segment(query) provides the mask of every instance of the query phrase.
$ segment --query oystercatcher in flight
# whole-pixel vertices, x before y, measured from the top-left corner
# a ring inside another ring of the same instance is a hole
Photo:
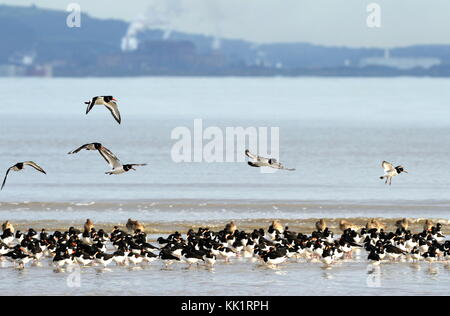
[[[117,100],[112,96],[95,96],[97,97],[93,97],[90,101],[86,102],[87,106],[86,113],[87,114],[91,111],[95,104],[96,105],[104,105],[111,113],[116,121],[120,124],[121,122],[121,117],[120,113],[118,109]]]
[[[42,173],[46,174],[46,173],[43,168],[36,164],[35,162],[31,161],[27,161],[23,162],[20,162],[9,168],[6,173],[2,186],[0,190],[2,190],[5,185],[9,172],[12,170],[17,172],[22,170],[26,167],[24,166],[30,166]]]

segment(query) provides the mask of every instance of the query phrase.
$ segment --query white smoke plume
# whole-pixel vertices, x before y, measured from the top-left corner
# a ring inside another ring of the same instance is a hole
[[[181,21],[188,21],[191,23],[203,23],[209,26],[209,35],[213,37],[210,49],[217,50],[221,49],[221,23],[224,19],[223,12],[219,4],[220,0],[152,0],[146,12],[138,17],[130,24],[126,34],[122,39],[122,44],[121,46],[123,51],[132,51],[137,49],[139,44],[138,37],[139,33],[147,29],[163,29],[163,34],[162,38],[166,40],[170,38],[171,34],[174,29],[183,30]]]
[[[222,35],[221,27],[221,23],[224,19],[223,11],[220,6],[218,0],[203,0],[206,10],[207,18],[212,26],[212,32],[213,40],[211,46],[212,50],[220,50],[221,46],[221,33]]]
[[[163,36],[164,41],[169,38],[174,26],[174,21],[181,15],[183,11],[181,3],[181,0],[153,0],[149,6],[145,13],[136,18],[129,26],[126,34],[122,39],[122,44],[121,46],[123,51],[132,51],[137,49],[139,44],[138,37],[139,33],[147,29],[161,29],[164,31]]]

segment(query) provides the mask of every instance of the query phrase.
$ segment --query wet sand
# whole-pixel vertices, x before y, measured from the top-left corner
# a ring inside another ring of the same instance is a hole
[[[145,227],[146,233],[151,234],[169,234],[178,231],[185,234],[191,228],[196,230],[200,227],[207,227],[213,230],[219,230],[223,229],[226,223],[225,221],[210,221],[206,220],[201,222],[179,221],[140,221]],[[64,231],[72,226],[79,229],[83,229],[83,222],[77,221],[64,221],[52,220],[38,221],[34,220],[17,222],[12,219],[10,219],[16,229],[23,231],[32,228],[38,231],[43,228],[49,231]],[[289,230],[308,234],[315,230],[315,223],[320,219],[316,218],[308,219],[283,219],[282,224],[289,227]],[[240,230],[244,230],[248,232],[261,228],[267,229],[272,221],[278,218],[263,218],[259,219],[236,220],[235,222]],[[354,224],[358,227],[364,227],[371,218],[353,218],[326,218],[327,224],[330,230],[336,233],[340,233],[339,224],[340,220],[344,219]],[[121,229],[125,229],[125,222],[95,222],[96,229],[102,229],[107,232],[112,231],[113,227],[117,226]],[[422,218],[407,218],[411,223],[409,229],[413,232],[421,232],[426,219]],[[385,218],[375,218],[386,224],[388,231],[395,231],[395,222],[399,219]],[[450,227],[448,219],[432,219],[436,223],[440,223],[444,225],[442,231],[446,234],[450,234]]]

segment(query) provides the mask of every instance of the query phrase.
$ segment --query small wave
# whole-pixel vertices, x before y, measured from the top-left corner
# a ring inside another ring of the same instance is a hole
[[[97,203],[93,201],[91,202],[83,203],[79,202],[77,203],[73,203],[73,205],[78,206],[90,206],[95,204]]]

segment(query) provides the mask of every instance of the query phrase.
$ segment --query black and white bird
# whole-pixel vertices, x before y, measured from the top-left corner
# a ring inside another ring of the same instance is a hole
[[[267,158],[252,154],[248,149],[245,151],[245,155],[250,158],[254,160],[255,161],[248,161],[248,165],[252,166],[253,167],[270,167],[275,169],[279,169],[291,171],[295,171],[297,169],[292,169],[284,167],[283,165],[274,158]]]
[[[368,260],[374,265],[379,265],[381,263],[381,259],[379,255],[376,251],[375,249],[371,251],[368,256]]]
[[[106,158],[109,156],[114,156],[114,155],[110,150],[105,147],[100,143],[88,143],[90,144],[85,144],[74,150],[68,153],[69,154],[74,154],[79,152],[82,150],[87,150],[91,151],[93,150],[97,150],[104,159],[109,163],[109,160]]]
[[[95,104],[96,105],[104,105],[111,113],[115,119],[120,125],[121,121],[121,117],[120,113],[118,109],[117,100],[112,96],[95,96],[97,97],[93,97],[90,101],[86,102],[87,106],[86,114],[87,114],[91,111]]]
[[[408,173],[403,166],[400,165],[395,167],[390,163],[386,161],[383,161],[382,164],[382,169],[383,167],[385,174],[379,178],[382,179],[386,179],[385,184],[387,184],[391,185],[392,179],[392,177],[396,176],[403,172]]]
[[[104,173],[111,175],[115,175],[124,173],[129,171],[132,170],[136,171],[137,170],[133,167],[141,166],[145,166],[148,164],[122,164],[118,158],[113,154],[108,154],[108,153],[104,156],[111,168],[111,170]]]
[[[101,143],[88,143],[90,144],[85,144],[74,150],[69,152],[68,154],[74,154],[79,152],[84,149],[87,150],[98,150],[101,154],[100,150],[103,147]]]
[[[81,146],[73,151],[72,151],[67,154],[74,154],[84,149],[87,150],[97,150],[100,154],[106,161],[113,169],[105,173],[110,175],[115,174],[119,174],[127,172],[131,170],[137,170],[133,167],[140,166],[145,166],[148,164],[122,164],[118,158],[106,147],[99,143],[92,143],[86,144]]]
[[[43,168],[42,168],[34,162],[32,161],[27,161],[23,162],[20,162],[9,168],[8,169],[5,176],[0,190],[2,190],[5,185],[9,172],[12,170],[17,172],[22,170],[26,167],[24,166],[30,166],[42,173],[46,174],[46,173]]]

